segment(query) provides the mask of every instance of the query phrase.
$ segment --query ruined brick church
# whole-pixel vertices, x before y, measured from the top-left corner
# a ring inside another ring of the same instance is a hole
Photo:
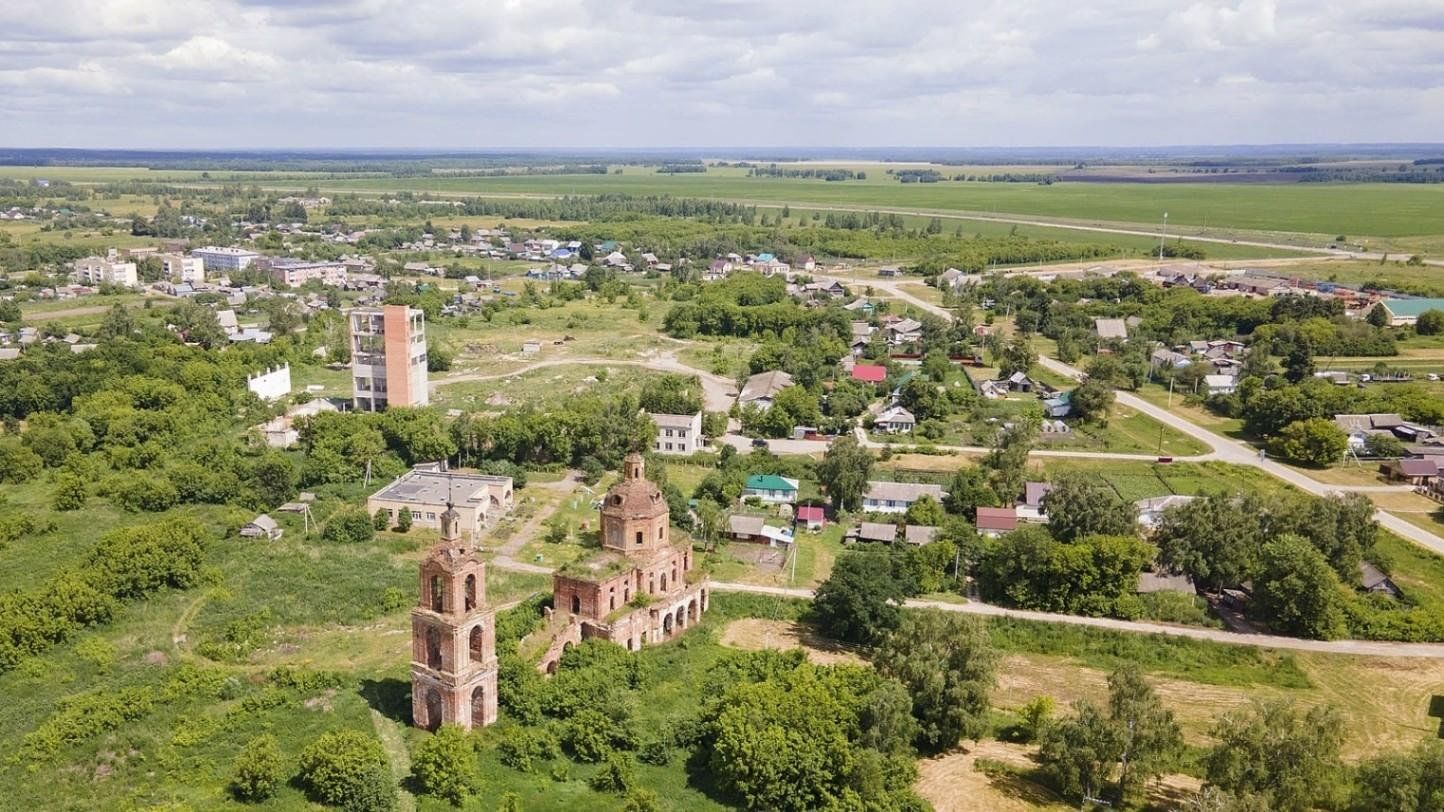
[[[571,621],[538,667],[551,672],[567,643],[592,638],[607,639],[635,651],[647,644],[663,642],[697,623],[709,604],[709,580],[694,571],[691,547],[678,548],[671,543],[668,505],[659,487],[645,478],[642,455],[633,452],[624,459],[623,479],[607,491],[600,508],[601,551],[583,560],[566,566],[553,575],[554,613]]]
[[[412,699],[414,724],[433,731],[443,723],[458,725],[467,730],[493,724],[497,717],[497,658],[495,648],[495,612],[487,606],[485,590],[485,562],[478,557],[475,547],[468,547],[460,538],[460,515],[450,504],[440,517],[441,539],[420,565],[420,601],[412,611]]]

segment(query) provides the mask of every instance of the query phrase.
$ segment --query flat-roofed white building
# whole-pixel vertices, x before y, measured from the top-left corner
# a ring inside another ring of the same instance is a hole
[[[372,495],[367,501],[367,512],[373,515],[379,510],[386,510],[393,522],[403,506],[411,511],[413,524],[430,528],[440,528],[440,515],[451,505],[459,516],[458,528],[472,539],[477,539],[483,529],[490,526],[511,510],[514,504],[513,482],[511,477],[442,471],[437,464],[415,467]]]
[[[181,283],[192,284],[203,282],[205,278],[205,269],[204,262],[201,258],[177,253],[160,254],[163,274],[168,278]]]
[[[74,278],[79,284],[94,285],[108,284],[135,287],[140,283],[136,263],[115,261],[96,256],[77,260],[74,264]]]
[[[247,249],[231,247],[206,246],[192,250],[191,255],[202,260],[204,271],[208,273],[223,273],[240,270],[244,270],[262,256],[258,253]]]
[[[657,433],[653,448],[656,453],[680,455],[690,455],[704,448],[704,440],[702,434],[702,416],[699,412],[691,415],[680,415],[648,413],[657,427]]]

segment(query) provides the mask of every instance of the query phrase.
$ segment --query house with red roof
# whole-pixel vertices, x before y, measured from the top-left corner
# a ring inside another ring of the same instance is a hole
[[[980,534],[989,537],[998,537],[1017,528],[1018,520],[1015,507],[997,508],[980,506],[976,509],[975,526]]]
[[[797,508],[795,520],[795,525],[800,525],[813,532],[820,531],[825,525],[825,509],[821,506],[811,506],[805,505]]]
[[[873,384],[879,384],[885,381],[887,374],[887,369],[884,365],[866,364],[855,364],[851,371],[851,377],[855,380]]]

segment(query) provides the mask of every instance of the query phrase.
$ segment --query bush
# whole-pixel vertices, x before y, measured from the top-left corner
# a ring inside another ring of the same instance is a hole
[[[396,787],[384,752],[379,742],[374,738],[352,730],[342,730],[321,735],[303,751],[300,758],[299,780],[316,800],[352,812],[388,812],[396,806]]]
[[[43,459],[29,448],[16,441],[0,442],[0,482],[19,484],[27,481],[39,475],[44,467]]]
[[[591,763],[600,762],[609,756],[613,749],[613,721],[600,711],[587,709],[578,712],[569,720],[564,732],[563,743],[577,760]]]
[[[540,762],[554,759],[560,755],[560,747],[556,738],[549,729],[542,727],[524,727],[518,726],[508,728],[503,731],[497,746],[498,760],[505,765],[522,772],[532,772]]]
[[[661,812],[663,807],[657,793],[651,790],[638,788],[633,790],[627,794],[622,808],[623,812]]]
[[[118,506],[130,512],[162,512],[175,506],[179,501],[179,492],[171,481],[163,477],[134,473],[121,477],[114,477],[107,485],[107,491]]]
[[[653,740],[644,744],[638,751],[638,759],[644,763],[656,766],[666,766],[671,760],[671,751],[666,742],[661,740]]]
[[[593,776],[589,783],[593,790],[622,794],[629,792],[636,785],[636,776],[635,765],[631,756],[625,753],[613,752],[608,757],[602,770]]]
[[[52,493],[52,508],[58,511],[68,511],[80,509],[85,506],[88,496],[88,485],[85,479],[73,473],[61,472],[55,478],[55,484]]]
[[[378,532],[387,530],[390,524],[390,514],[386,508],[378,508],[372,518],[372,525],[374,530]]]
[[[398,512],[397,517],[396,532],[406,533],[410,530],[413,522],[413,516],[411,511],[406,507],[402,507]]]
[[[363,543],[373,539],[375,530],[372,517],[368,516],[364,510],[359,508],[346,508],[337,512],[327,523],[322,534],[323,539],[331,542],[344,543]]]
[[[263,735],[252,739],[243,747],[234,762],[229,789],[238,800],[249,802],[259,802],[270,798],[281,784],[283,777],[283,766],[279,746],[275,737],[270,735]]]
[[[475,751],[472,741],[460,727],[448,724],[442,726],[419,746],[412,760],[412,774],[423,793],[445,799],[459,806],[470,796],[478,793],[480,788],[475,761]]]

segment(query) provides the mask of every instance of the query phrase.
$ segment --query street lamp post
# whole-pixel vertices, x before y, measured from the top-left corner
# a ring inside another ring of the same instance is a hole
[[[1165,210],[1163,214],[1162,228],[1160,235],[1159,259],[1160,265],[1164,259],[1164,244],[1166,237],[1166,229],[1168,214]]]

